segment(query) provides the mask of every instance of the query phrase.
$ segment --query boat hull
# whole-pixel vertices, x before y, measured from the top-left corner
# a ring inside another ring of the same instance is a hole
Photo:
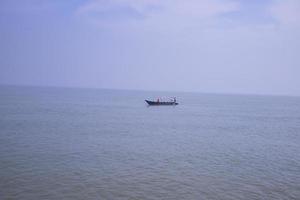
[[[178,105],[178,103],[174,102],[160,102],[154,101],[144,100],[148,103],[147,104],[152,106],[153,104],[153,106],[166,105]]]

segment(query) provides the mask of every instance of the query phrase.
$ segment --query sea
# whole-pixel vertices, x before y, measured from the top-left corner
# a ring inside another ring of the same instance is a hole
[[[0,199],[7,200],[121,200],[235,200],[251,199],[264,200],[300,200],[300,97],[191,93],[142,91],[45,87],[0,86]],[[177,96],[178,106],[147,106],[144,100]]]

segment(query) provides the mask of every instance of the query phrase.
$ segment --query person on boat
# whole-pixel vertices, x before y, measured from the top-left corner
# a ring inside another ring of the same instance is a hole
[[[159,97],[157,100],[158,104],[159,102]]]
[[[174,97],[174,103],[176,103],[176,97]]]

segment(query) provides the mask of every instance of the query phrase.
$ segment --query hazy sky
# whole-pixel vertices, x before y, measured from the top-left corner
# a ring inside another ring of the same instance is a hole
[[[300,0],[84,0],[0,0],[0,84],[47,85],[130,89],[195,91],[204,92],[216,92],[300,95]]]

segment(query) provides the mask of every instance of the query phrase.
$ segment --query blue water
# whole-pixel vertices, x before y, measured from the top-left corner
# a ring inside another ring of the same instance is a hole
[[[15,87],[1,86],[0,91],[0,199],[38,200],[43,199],[105,199],[109,200],[156,199],[272,199],[300,199],[300,97],[202,94],[162,92],[122,91],[114,90],[23,87]],[[159,96],[176,96],[180,106],[147,107],[144,102],[145,98],[153,99]]]

